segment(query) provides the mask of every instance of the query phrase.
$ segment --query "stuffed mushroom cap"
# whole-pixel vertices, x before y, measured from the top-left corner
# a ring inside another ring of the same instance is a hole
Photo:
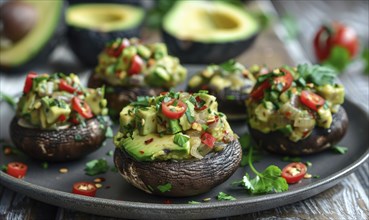
[[[136,187],[148,193],[169,196],[189,196],[203,193],[220,184],[232,175],[239,165],[241,158],[241,147],[226,119],[225,115],[217,110],[217,103],[214,96],[203,93],[184,93],[169,92],[156,97],[141,97],[123,109],[120,114],[120,129],[113,140],[117,147],[114,156],[114,162],[124,179]]]
[[[92,87],[103,85],[105,84],[107,88],[107,94],[114,93],[117,95],[108,95],[109,106],[118,115],[121,109],[129,103],[125,100],[133,101],[139,96],[150,96],[157,95],[161,92],[175,86],[184,81],[187,75],[187,71],[180,63],[178,58],[168,55],[167,49],[164,43],[143,44],[139,39],[135,38],[128,39],[126,38],[118,38],[108,44],[98,57],[98,64],[94,70],[89,80],[89,86]],[[109,105],[113,103],[117,104],[117,108]]]
[[[248,123],[251,133],[258,143],[266,149],[277,153],[289,155],[300,155],[316,153],[328,148],[339,142],[345,134],[348,126],[348,118],[346,113],[341,105],[344,101],[344,87],[335,82],[336,72],[332,69],[322,66],[305,64],[300,65],[295,68],[286,66],[276,69],[266,74],[260,75],[257,79],[257,83],[250,94],[250,98],[246,101],[248,116]]]
[[[51,74],[37,74],[31,71],[27,76],[24,87],[22,96],[17,105],[16,115],[12,121],[10,127],[10,135],[16,147],[22,150],[28,155],[36,159],[47,161],[65,161],[79,158],[98,149],[106,138],[105,133],[109,125],[109,120],[106,116],[108,111],[106,107],[107,101],[104,97],[104,88],[92,89],[84,88],[80,83],[78,76],[72,74],[66,75],[61,73]]]

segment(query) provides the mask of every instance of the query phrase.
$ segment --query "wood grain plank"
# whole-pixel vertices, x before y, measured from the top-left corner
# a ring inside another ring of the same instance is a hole
[[[46,219],[54,219],[56,214],[57,208],[53,206],[34,200],[22,194],[18,193],[6,188],[7,187],[2,187],[0,198],[0,219],[23,220],[23,219],[36,220],[41,219],[39,220]]]

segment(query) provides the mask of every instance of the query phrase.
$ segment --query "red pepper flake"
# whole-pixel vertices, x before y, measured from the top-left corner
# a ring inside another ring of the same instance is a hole
[[[145,143],[146,145],[151,143],[152,141],[153,143],[154,138],[150,138],[150,139],[145,140]]]
[[[172,204],[173,203],[172,200],[167,199],[162,202],[165,204]]]
[[[144,151],[142,150],[139,151],[140,154],[144,154]]]

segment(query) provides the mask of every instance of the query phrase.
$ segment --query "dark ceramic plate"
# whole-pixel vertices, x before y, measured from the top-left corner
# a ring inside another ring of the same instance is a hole
[[[168,198],[149,195],[135,188],[124,181],[119,174],[113,171],[109,171],[105,174],[91,177],[84,174],[85,163],[95,158],[106,158],[112,166],[112,157],[105,154],[114,148],[111,140],[107,141],[106,145],[94,153],[78,161],[63,163],[49,164],[47,169],[42,168],[42,161],[36,161],[22,155],[5,156],[1,153],[0,164],[6,164],[11,161],[22,161],[30,167],[25,179],[15,179],[0,171],[0,179],[2,184],[9,188],[41,201],[54,205],[100,215],[129,218],[157,218],[161,219],[168,218],[211,218],[243,214],[272,208],[305,199],[321,192],[331,187],[354,170],[369,157],[369,138],[367,134],[369,123],[368,117],[365,112],[347,100],[345,107],[350,119],[350,126],[347,134],[340,144],[349,148],[348,154],[340,155],[328,150],[319,154],[302,157],[303,161],[310,161],[314,165],[308,170],[311,174],[320,176],[320,178],[305,179],[301,182],[291,186],[287,192],[282,193],[254,196],[248,195],[243,189],[230,186],[233,181],[241,179],[245,172],[249,171],[248,167],[239,169],[229,180],[205,194],[197,196],[184,198]],[[95,198],[81,196],[70,193],[74,182],[81,181],[92,181],[97,177],[102,177],[107,180],[102,183],[103,187],[99,189]],[[255,164],[257,169],[263,169],[272,164],[282,167],[288,163],[281,160],[282,156],[265,153],[262,161]],[[238,199],[235,201],[216,201],[216,195],[221,191],[232,195]],[[244,122],[231,123],[233,128],[240,135],[248,130]],[[203,202],[199,204],[187,204],[192,200],[201,202],[203,198],[211,198],[211,202]],[[58,173],[60,168],[68,168],[69,172],[65,174]]]

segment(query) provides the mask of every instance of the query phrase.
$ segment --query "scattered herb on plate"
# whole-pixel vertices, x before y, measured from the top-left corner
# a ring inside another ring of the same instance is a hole
[[[85,170],[85,174],[92,176],[103,173],[105,173],[109,170],[109,166],[106,160],[104,159],[95,159],[86,163],[86,166],[84,170]]]
[[[236,200],[236,198],[230,195],[223,192],[219,192],[217,196],[217,200],[221,201],[228,200]]]
[[[170,191],[172,188],[172,187],[171,183],[167,183],[163,185],[158,185],[157,188],[159,191],[163,193],[166,192]]]
[[[16,108],[16,104],[17,106],[15,99],[9,95],[5,94],[4,92],[0,92],[0,104],[3,100],[4,101],[9,104],[9,105],[14,111]]]
[[[251,178],[247,172],[242,180],[237,181],[232,184],[234,184],[245,188],[249,193],[254,194],[262,194],[287,191],[288,189],[288,185],[285,179],[281,177],[281,170],[278,166],[272,165],[268,166],[265,170],[261,172],[257,171],[253,165],[252,152],[254,148],[250,147],[247,159],[247,161],[251,170],[256,176],[255,178]]]
[[[346,154],[348,152],[348,148],[343,146],[339,146],[338,145],[334,146],[331,148],[335,153],[342,154]]]
[[[188,201],[188,204],[200,204],[201,202],[190,200],[192,201]]]

